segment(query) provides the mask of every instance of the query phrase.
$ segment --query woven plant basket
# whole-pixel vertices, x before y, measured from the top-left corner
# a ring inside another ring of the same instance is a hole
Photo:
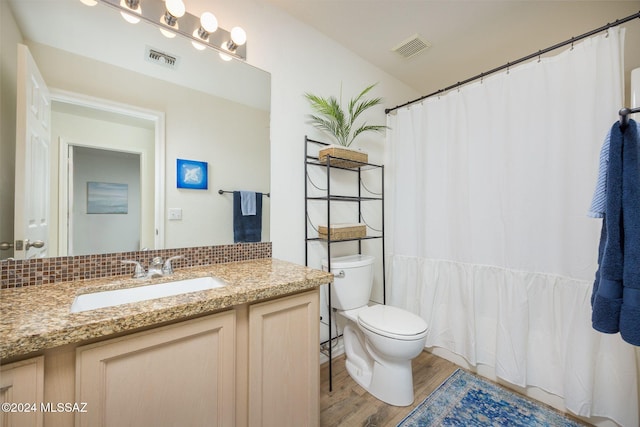
[[[329,156],[331,156],[330,165],[333,166],[347,168],[356,168],[361,166],[368,161],[368,157],[367,153],[339,146],[329,146],[320,150],[319,153],[318,158],[321,163],[327,163]]]
[[[333,224],[329,227],[322,225],[318,225],[318,230],[319,238],[323,240],[328,240],[329,231],[330,233],[331,241],[362,238],[366,237],[366,224]]]

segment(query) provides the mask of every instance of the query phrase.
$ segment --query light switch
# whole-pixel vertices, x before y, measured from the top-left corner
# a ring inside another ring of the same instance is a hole
[[[180,208],[169,208],[168,213],[168,219],[171,220],[181,220],[182,218],[182,209]]]

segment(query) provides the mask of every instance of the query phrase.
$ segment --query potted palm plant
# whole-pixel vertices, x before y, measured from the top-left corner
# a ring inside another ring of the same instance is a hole
[[[332,159],[331,164],[336,166],[349,167],[357,167],[368,161],[368,155],[361,151],[348,148],[359,135],[365,132],[382,132],[388,127],[384,125],[370,125],[365,122],[356,127],[356,122],[362,113],[370,108],[381,104],[383,99],[379,97],[368,99],[364,98],[378,83],[369,86],[349,101],[345,111],[340,100],[333,96],[326,98],[305,92],[305,96],[314,112],[308,116],[312,125],[332,137],[338,143],[319,151],[319,158],[320,162],[326,162],[328,157],[340,159]]]

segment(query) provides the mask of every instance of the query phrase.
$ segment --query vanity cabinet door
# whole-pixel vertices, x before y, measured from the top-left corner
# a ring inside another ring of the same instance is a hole
[[[4,404],[3,409],[0,413],[0,427],[43,427],[43,413],[41,409],[41,404],[44,400],[44,358],[40,356],[22,361],[0,366],[0,402]]]
[[[235,310],[225,312],[179,323],[80,347],[76,351],[76,399],[80,402],[87,402],[86,413],[79,413],[75,426],[98,427],[146,426],[233,426],[235,422]]]
[[[311,427],[319,425],[319,290],[312,291],[253,305],[249,309],[249,426],[306,426]]]

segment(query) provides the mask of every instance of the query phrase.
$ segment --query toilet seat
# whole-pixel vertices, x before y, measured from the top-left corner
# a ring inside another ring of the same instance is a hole
[[[423,338],[427,334],[428,325],[423,319],[416,315],[405,310],[396,307],[384,305],[375,305],[358,311],[358,324],[362,327],[376,334],[399,340],[414,340]]]

